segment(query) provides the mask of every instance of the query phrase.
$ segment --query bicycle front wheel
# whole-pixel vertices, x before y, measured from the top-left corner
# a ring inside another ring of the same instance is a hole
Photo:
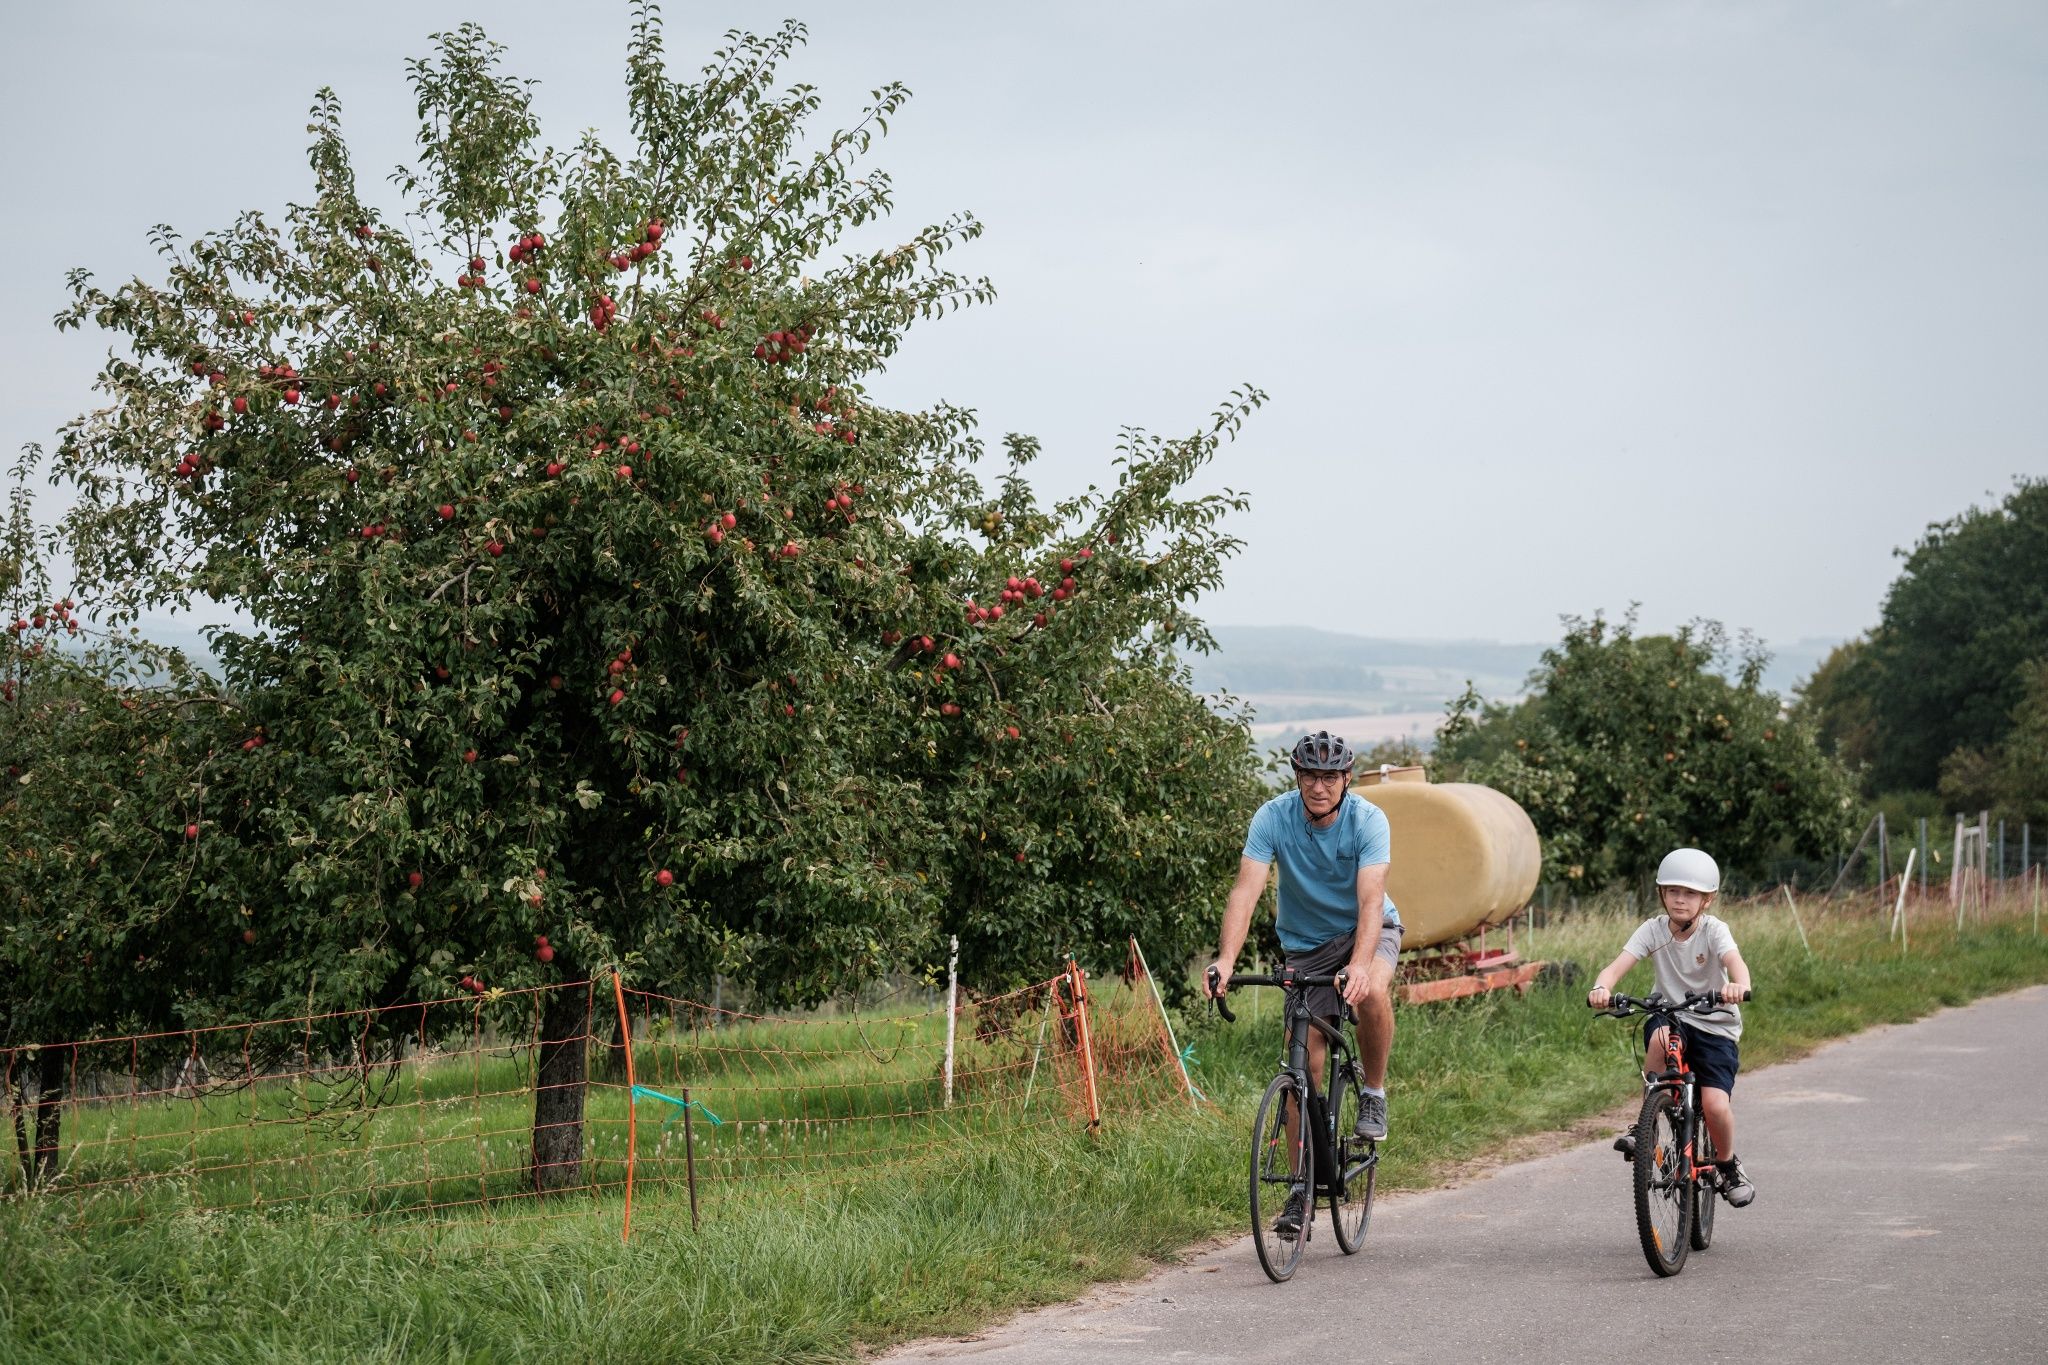
[[[1338,1245],[1345,1255],[1354,1254],[1363,1246],[1369,1225],[1376,1182],[1377,1152],[1374,1141],[1353,1135],[1359,1107],[1358,1080],[1352,1067],[1346,1067],[1333,1078],[1336,1112],[1332,1144],[1337,1169],[1324,1178],[1331,1190],[1330,1207]]]
[[[1647,1093],[1637,1125],[1633,1184],[1636,1218],[1642,1252],[1658,1276],[1672,1276],[1681,1272],[1688,1253],[1692,1208],[1692,1183],[1687,1172],[1679,1109],[1672,1091],[1660,1087]]]
[[[1300,1263],[1315,1209],[1313,1155],[1308,1128],[1307,1108],[1295,1077],[1284,1073],[1274,1078],[1261,1101],[1251,1139],[1249,1197],[1253,1239],[1262,1268],[1274,1282],[1286,1281]]]

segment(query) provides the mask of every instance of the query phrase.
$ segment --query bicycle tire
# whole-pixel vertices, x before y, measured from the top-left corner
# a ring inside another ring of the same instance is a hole
[[[1359,1110],[1358,1082],[1354,1064],[1348,1064],[1333,1076],[1332,1083],[1336,1098],[1335,1129],[1332,1140],[1336,1169],[1326,1179],[1330,1186],[1329,1207],[1338,1246],[1345,1255],[1355,1254],[1364,1244],[1369,1229],[1376,1178],[1378,1156],[1376,1142],[1352,1134]]]
[[[1647,1093],[1637,1125],[1633,1181],[1635,1212],[1641,1248],[1653,1271],[1660,1277],[1674,1276],[1682,1270],[1690,1247],[1691,1183],[1682,1168],[1685,1159],[1679,1131],[1679,1111],[1670,1090],[1659,1087]]]
[[[1313,1146],[1309,1139],[1307,1107],[1294,1076],[1282,1072],[1269,1084],[1258,1110],[1252,1134],[1249,1175],[1249,1199],[1253,1241],[1263,1270],[1273,1282],[1285,1282],[1299,1266],[1315,1215]],[[1300,1224],[1290,1239],[1272,1227],[1291,1193],[1302,1192],[1303,1206]],[[1285,1126],[1290,1106],[1296,1116],[1296,1138],[1290,1143]]]
[[[1691,1199],[1693,1212],[1689,1239],[1691,1248],[1696,1251],[1705,1251],[1711,1246],[1716,1209],[1719,1199],[1719,1173],[1714,1167],[1718,1154],[1703,1116],[1697,1120],[1697,1136],[1695,1141],[1696,1165],[1704,1168],[1699,1178],[1693,1184]]]

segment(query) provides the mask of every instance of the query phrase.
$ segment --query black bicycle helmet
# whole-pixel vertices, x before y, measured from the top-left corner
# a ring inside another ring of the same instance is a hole
[[[1350,771],[1354,764],[1354,752],[1345,740],[1326,731],[1318,731],[1299,740],[1292,750],[1291,759],[1293,766],[1298,770],[1313,772]]]

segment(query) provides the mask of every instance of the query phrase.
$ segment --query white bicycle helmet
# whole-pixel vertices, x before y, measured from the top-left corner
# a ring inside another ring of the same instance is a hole
[[[1660,864],[1656,879],[1657,886],[1682,886],[1708,894],[1718,893],[1720,879],[1718,867],[1712,856],[1697,848],[1680,848],[1666,855]]]

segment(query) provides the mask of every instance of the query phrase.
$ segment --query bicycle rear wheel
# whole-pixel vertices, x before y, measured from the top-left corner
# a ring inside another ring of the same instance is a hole
[[[1270,1083],[1259,1107],[1252,1136],[1249,1193],[1253,1240],[1262,1267],[1273,1282],[1289,1279],[1301,1260],[1315,1212],[1313,1156],[1306,1106],[1295,1078],[1283,1072]],[[1291,1234],[1275,1225],[1295,1196],[1300,1200]],[[1291,1140],[1286,1128],[1291,1118],[1295,1136]]]
[[[1329,1204],[1338,1244],[1344,1255],[1354,1254],[1363,1246],[1369,1227],[1373,1197],[1376,1185],[1377,1151],[1374,1141],[1353,1135],[1359,1108],[1358,1079],[1352,1066],[1347,1066],[1332,1078],[1336,1104],[1335,1129],[1331,1145],[1335,1156],[1336,1170],[1325,1177],[1331,1189]]]
[[[1679,1108],[1670,1089],[1656,1088],[1647,1093],[1637,1125],[1633,1183],[1636,1218],[1642,1252],[1659,1277],[1679,1274],[1687,1257],[1692,1216],[1691,1183],[1685,1171]]]
[[[1703,1118],[1697,1125],[1698,1130],[1695,1142],[1696,1164],[1702,1168],[1700,1178],[1693,1183],[1691,1196],[1693,1213],[1690,1234],[1690,1245],[1693,1250],[1704,1251],[1710,1247],[1719,1195],[1719,1173],[1714,1164],[1718,1157],[1710,1132]]]

